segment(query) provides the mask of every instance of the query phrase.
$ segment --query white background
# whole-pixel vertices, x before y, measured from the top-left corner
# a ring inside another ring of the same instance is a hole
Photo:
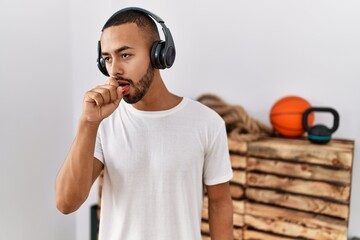
[[[0,0],[0,72],[1,148],[0,191],[0,227],[1,239],[18,240],[28,239],[35,240],[89,240],[89,207],[97,201],[97,185],[93,189],[88,200],[75,215],[64,216],[56,211],[54,201],[54,179],[70,146],[76,130],[77,120],[81,112],[82,94],[88,89],[107,80],[96,69],[96,46],[101,27],[110,15],[122,7],[131,6],[144,7],[162,17],[173,34],[177,50],[177,57],[173,68],[163,71],[163,77],[170,90],[179,95],[195,98],[204,93],[214,93],[229,103],[240,105],[253,117],[267,124],[269,112],[275,101],[286,95],[302,96],[315,106],[328,106],[337,109],[340,115],[340,126],[334,137],[356,140],[349,235],[360,236],[360,173],[359,155],[360,127],[359,92],[360,82],[360,1],[332,0],[257,0],[220,1],[192,0],[175,1],[145,0],[131,1],[91,0],[64,1],[56,0]],[[329,117],[321,115],[317,121],[328,123]]]

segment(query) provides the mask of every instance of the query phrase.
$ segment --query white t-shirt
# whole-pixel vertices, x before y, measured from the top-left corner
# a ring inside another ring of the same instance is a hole
[[[104,164],[104,178],[102,198],[99,240],[201,240],[201,218],[203,195],[203,184],[213,185],[229,181],[233,175],[230,162],[224,121],[216,112],[198,102],[184,97],[177,106],[169,110],[161,111],[140,111],[123,101],[112,115],[103,121],[99,129],[94,156]]]

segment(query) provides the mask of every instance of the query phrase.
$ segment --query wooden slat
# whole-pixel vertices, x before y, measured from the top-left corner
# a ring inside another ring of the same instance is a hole
[[[238,170],[234,170],[233,173],[233,177],[230,181],[230,182],[237,183],[243,185],[245,184],[246,180],[246,175],[245,171]]]
[[[203,207],[202,210],[202,219],[207,220],[208,220],[209,217],[208,212],[208,208],[207,207]]]
[[[240,154],[246,154],[247,152],[247,143],[245,142],[241,142],[233,140],[229,138],[228,139],[228,143],[229,151],[232,152]]]
[[[338,148],[346,148],[350,150],[354,150],[354,142],[355,144],[354,140],[346,139],[332,139],[329,143],[325,144],[327,145]]]
[[[320,180],[332,182],[337,182],[349,185],[351,180],[351,175],[350,171],[346,170],[338,169],[333,169],[325,168],[320,166],[316,166],[308,164],[292,163],[280,161],[272,160],[266,160],[250,157],[247,162],[247,171],[259,171],[268,173],[272,173],[289,176],[315,180]]]
[[[206,195],[203,199],[203,203],[202,214],[202,219],[208,220],[209,216],[208,215],[208,198]]]
[[[321,147],[326,146],[337,149],[346,149],[353,150],[354,148],[354,140],[344,139],[333,139],[328,143],[323,145],[319,144],[314,144],[309,141],[306,137],[300,138],[296,138],[276,137],[263,137],[263,138],[258,141],[258,142],[262,141],[263,142],[275,142],[287,144],[296,145],[303,145],[307,146],[308,145]]]
[[[244,240],[293,240],[297,238],[284,237],[276,235],[266,233],[253,230],[244,230]]]
[[[248,186],[258,187],[262,187],[276,189],[280,189],[285,191],[290,192],[309,195],[328,198],[342,201],[347,202],[349,201],[350,192],[350,188],[347,186],[338,186],[322,182],[316,182],[297,179],[293,179],[284,177],[278,177],[273,175],[267,174],[258,174],[249,172],[247,175],[247,182]]]
[[[206,196],[204,196],[203,201],[203,207],[208,208],[208,202],[209,204],[208,197]]]
[[[349,212],[349,206],[344,204],[339,204],[330,202],[315,198],[295,195],[286,193],[279,193],[275,191],[262,189],[246,188],[246,198],[259,202],[271,204],[293,208],[300,210],[316,213],[328,215],[341,218],[348,220]]]
[[[209,224],[206,222],[201,222],[201,232],[206,234],[210,234]]]
[[[346,222],[338,220],[333,218],[320,216],[315,214],[306,213],[298,211],[284,209],[282,208],[269,206],[261,204],[247,203],[246,208],[245,223],[250,226],[263,231],[267,231],[279,234],[296,237],[303,237],[311,239],[334,240],[346,240],[347,236],[347,229]]]
[[[208,236],[204,236],[203,234],[202,239],[203,240],[210,240],[212,239]]]
[[[234,231],[234,240],[243,240],[243,229],[239,228],[235,228]]]
[[[248,155],[267,158],[278,159],[284,159],[292,161],[312,163],[321,165],[341,167],[350,169],[352,165],[353,151],[352,145],[348,143],[337,144],[336,142],[331,144],[321,145],[313,144],[307,141],[292,139],[286,139],[269,138],[258,141],[249,143],[248,148]],[[348,145],[348,147],[344,149],[343,145]]]
[[[233,205],[233,211],[234,213],[243,214],[245,213],[245,204],[244,200],[238,201],[239,200],[234,200],[232,201]]]
[[[234,213],[233,216],[233,222],[234,226],[239,227],[243,227],[244,225],[244,215],[236,213]]]
[[[231,166],[234,168],[244,168],[242,169],[246,168],[246,160],[247,162],[246,156],[242,156],[234,154],[230,154]]]
[[[244,196],[244,191],[243,187],[239,186],[240,185],[230,184],[230,191],[232,198],[240,198]]]

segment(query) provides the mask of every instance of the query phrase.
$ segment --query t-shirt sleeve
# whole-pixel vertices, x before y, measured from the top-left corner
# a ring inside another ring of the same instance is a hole
[[[102,145],[101,140],[100,131],[98,131],[97,134],[96,140],[94,153],[94,157],[99,160],[104,164],[104,157]]]
[[[222,183],[229,181],[233,177],[233,173],[230,160],[225,123],[223,123],[215,136],[211,142],[208,149],[207,149],[205,154],[204,171],[204,175],[203,177],[205,185],[214,185]]]

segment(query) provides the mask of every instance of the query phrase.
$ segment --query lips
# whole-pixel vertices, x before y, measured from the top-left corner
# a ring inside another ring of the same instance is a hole
[[[122,93],[123,95],[127,95],[129,93],[130,89],[130,84],[120,84],[120,86],[122,89]]]
[[[126,81],[120,81],[122,80],[118,81],[119,85],[122,89],[122,93],[123,95],[127,95],[129,93],[130,89],[130,83]]]

